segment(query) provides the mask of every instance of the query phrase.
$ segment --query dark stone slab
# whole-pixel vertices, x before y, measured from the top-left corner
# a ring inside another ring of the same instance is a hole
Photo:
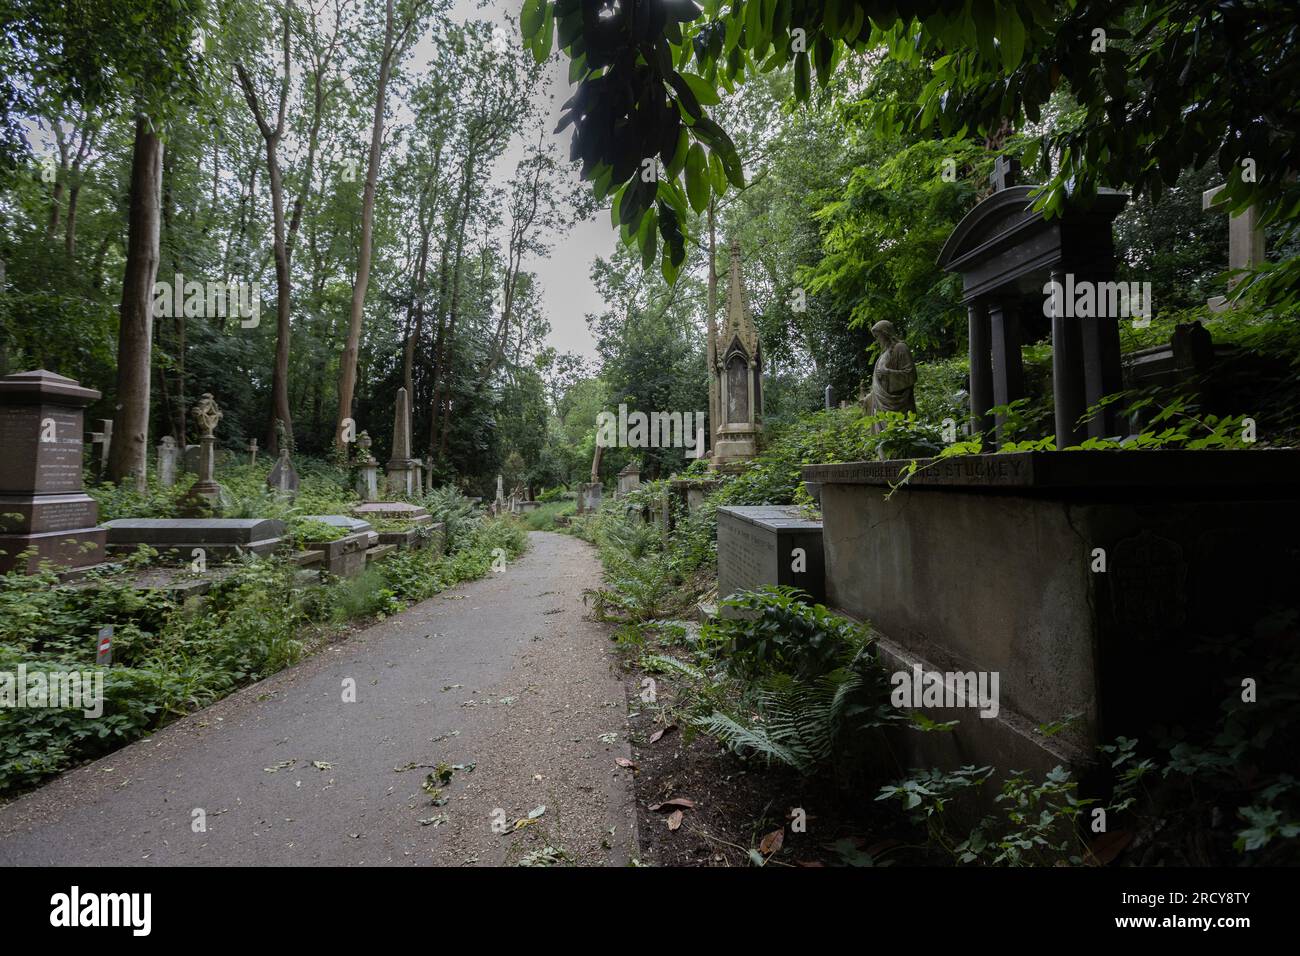
[[[807,519],[795,506],[725,506],[718,509],[718,594],[722,599],[740,590],[751,590],[764,585],[783,585],[797,587],[808,592],[817,603],[825,601],[825,570],[822,546],[822,522]]]
[[[202,548],[213,558],[241,551],[263,554],[276,550],[281,544],[285,527],[282,521],[274,519],[183,518],[179,519],[118,519],[107,523],[109,548],[113,551],[130,551],[142,543],[161,551],[177,550],[187,557],[191,549]]]

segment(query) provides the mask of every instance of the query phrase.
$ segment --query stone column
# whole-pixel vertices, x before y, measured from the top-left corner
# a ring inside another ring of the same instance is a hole
[[[219,407],[210,393],[204,393],[191,413],[199,427],[201,435],[198,458],[198,477],[188,493],[183,510],[192,515],[215,514],[220,512],[221,486],[215,481],[216,451],[215,428],[223,416]]]
[[[973,429],[986,432],[994,425],[988,411],[994,403],[991,358],[991,325],[985,302],[977,300],[968,305],[969,326],[968,333],[970,369],[970,405]]]
[[[1009,309],[999,301],[988,305],[987,310],[991,340],[993,405],[1004,406],[1024,396],[1024,377],[1020,341],[1019,316],[1013,307]],[[997,414],[995,422],[998,446],[1003,443],[1002,429],[1005,416]]]
[[[1121,349],[1118,327],[1120,318],[1115,316],[1101,316],[1074,320],[1079,323],[1082,348],[1085,408],[1096,405],[1104,396],[1122,390]],[[1087,424],[1087,432],[1090,437],[1112,437],[1116,431],[1116,409],[1112,406],[1091,418]]]
[[[247,450],[249,453],[249,464],[252,466],[256,466],[257,462],[258,446],[258,442],[255,437],[249,439]]]
[[[1075,424],[1085,409],[1082,344],[1078,320],[1061,314],[1054,308],[1051,320],[1053,355],[1052,376],[1057,448],[1061,449],[1082,441],[1085,431]],[[1051,276],[1061,289],[1065,289],[1065,274],[1055,270]]]

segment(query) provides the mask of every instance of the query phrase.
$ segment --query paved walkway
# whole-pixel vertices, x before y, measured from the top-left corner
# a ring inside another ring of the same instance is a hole
[[[635,852],[632,782],[615,758],[628,756],[625,695],[605,628],[583,619],[582,589],[599,581],[599,563],[590,547],[567,535],[533,532],[530,551],[501,573],[454,588],[125,748],[0,809],[0,865],[258,865],[504,865],[551,845],[577,863],[624,865]],[[427,773],[439,762],[475,766],[454,772],[440,807],[420,787]],[[532,824],[494,833],[494,819],[510,827],[540,806],[546,809]],[[343,702],[344,678],[355,679],[356,703]],[[206,814],[206,832],[194,832],[195,809]]]

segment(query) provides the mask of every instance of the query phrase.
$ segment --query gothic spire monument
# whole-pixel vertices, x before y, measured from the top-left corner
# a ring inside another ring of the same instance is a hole
[[[762,429],[762,359],[759,338],[744,294],[741,248],[738,239],[732,238],[725,319],[714,343],[715,364],[711,371],[716,381],[719,398],[717,419],[713,424],[713,454],[711,465],[714,470],[729,470],[756,456],[758,437]]]

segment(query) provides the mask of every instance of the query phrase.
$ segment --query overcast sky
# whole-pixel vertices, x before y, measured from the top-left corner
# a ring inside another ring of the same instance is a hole
[[[590,358],[595,356],[595,344],[586,324],[585,313],[602,311],[604,304],[590,280],[590,267],[594,257],[611,255],[618,237],[610,224],[608,209],[603,209],[593,217],[554,239],[551,255],[546,260],[525,261],[525,268],[536,273],[540,279],[543,301],[552,329],[548,343],[561,352],[575,352]],[[452,16],[458,20],[475,19],[495,20],[505,26],[504,11],[516,18],[522,5],[518,0],[456,0]],[[549,136],[559,121],[559,107],[571,96],[567,76],[567,59],[561,57],[562,62],[549,64],[545,93],[550,97],[546,129]],[[533,136],[531,132],[526,136],[516,137],[498,162],[497,173],[503,182],[511,176]],[[561,159],[568,159],[571,129],[554,137]],[[518,43],[517,26],[509,27]]]

